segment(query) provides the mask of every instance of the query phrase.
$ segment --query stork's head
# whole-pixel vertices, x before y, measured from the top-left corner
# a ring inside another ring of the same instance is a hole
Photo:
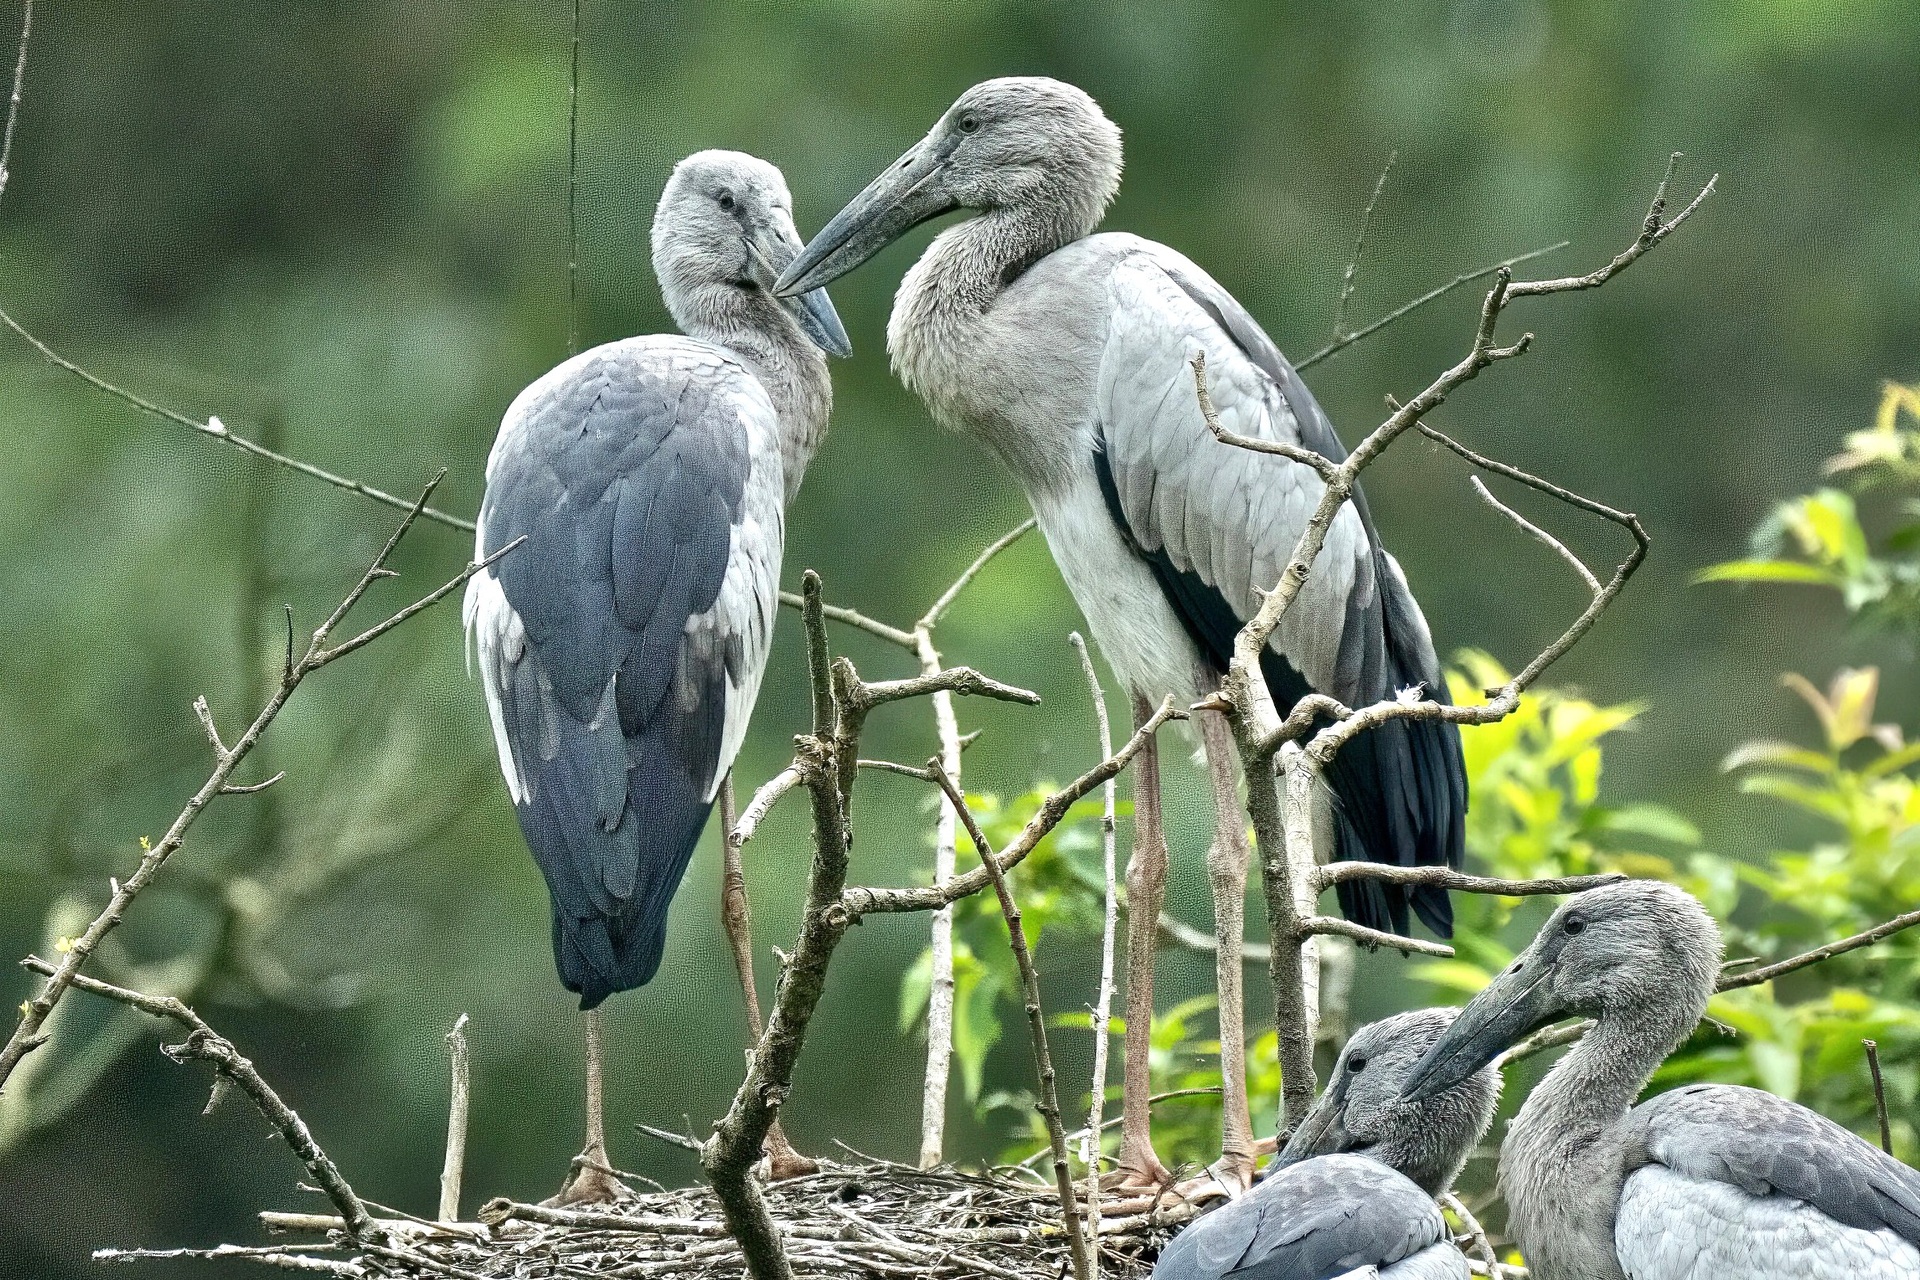
[[[1089,95],[1077,87],[1045,77],[1009,77],[978,83],[960,96],[923,139],[891,165],[824,227],[782,276],[775,289],[782,293],[821,287],[856,267],[914,226],[953,209],[1014,209],[1041,221],[1060,244],[1091,233],[1118,189],[1122,160],[1120,132]]]
[[[1338,1058],[1324,1092],[1270,1167],[1270,1171],[1319,1155],[1345,1151],[1368,1156],[1401,1172],[1431,1194],[1438,1195],[1449,1187],[1494,1116],[1502,1088],[1499,1069],[1487,1064],[1456,1085],[1417,1103],[1401,1098],[1402,1089],[1417,1064],[1455,1019],[1457,1011],[1448,1007],[1406,1011],[1355,1030]]]
[[[721,312],[734,310],[743,295],[770,295],[776,279],[801,250],[802,242],[793,221],[791,197],[781,171],[767,162],[740,152],[708,149],[685,158],[675,167],[659,201],[652,227],[652,261],[669,311],[684,333],[712,330]],[[848,338],[824,288],[780,299],[780,306],[813,344],[838,357],[852,353]]]
[[[1658,881],[1628,880],[1578,894],[1562,904],[1519,957],[1463,1008],[1459,1016],[1411,1074],[1405,1096],[1411,1100],[1428,1098],[1460,1081],[1531,1032],[1563,1018],[1583,1015],[1622,1029],[1637,1039],[1662,1042],[1667,1049],[1689,1034],[1705,1010],[1717,977],[1723,947],[1718,926],[1694,897],[1674,886]]]

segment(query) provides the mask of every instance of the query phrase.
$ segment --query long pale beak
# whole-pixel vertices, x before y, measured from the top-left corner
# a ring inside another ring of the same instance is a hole
[[[1266,1168],[1268,1175],[1281,1168],[1321,1155],[1348,1150],[1352,1144],[1352,1136],[1346,1129],[1344,1123],[1345,1108],[1344,1097],[1335,1097],[1336,1089],[1330,1087]]]
[[[782,296],[820,288],[856,268],[915,226],[959,206],[946,189],[942,174],[953,143],[940,143],[929,137],[878,176],[811,240],[777,280],[773,292]]]
[[[790,314],[808,339],[829,355],[844,358],[852,355],[852,345],[831,299],[824,288],[815,288],[795,295],[774,294],[781,307]],[[752,273],[763,287],[771,290],[779,271],[776,263],[792,261],[798,250],[799,236],[783,216],[786,226],[773,228],[764,238],[749,236],[747,245],[752,263]]]
[[[1569,1013],[1552,988],[1552,965],[1530,951],[1522,955],[1521,967],[1503,972],[1461,1010],[1460,1014],[1418,1063],[1401,1089],[1402,1100],[1422,1101],[1461,1084],[1521,1038]]]

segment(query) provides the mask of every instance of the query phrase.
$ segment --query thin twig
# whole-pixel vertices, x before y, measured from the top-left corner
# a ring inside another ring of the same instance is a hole
[[[1106,1102],[1111,1013],[1115,982],[1115,952],[1118,912],[1116,839],[1117,821],[1117,785],[1111,778],[1102,785],[1103,906],[1100,975],[1090,1025],[1093,1035],[1090,1098],[1087,1135],[1082,1147],[1082,1161],[1086,1169],[1087,1233],[1090,1245],[1090,1269],[1096,1280],[1100,1271],[1099,1222],[1100,1141]],[[1092,702],[1101,759],[1111,756],[1111,728],[1104,693],[1084,638],[1076,631],[1068,637],[1079,659]]]
[[[95,1250],[91,1256],[97,1263],[119,1263],[187,1259],[220,1261],[229,1259],[244,1260],[283,1270],[343,1277],[358,1280],[371,1274],[357,1262],[321,1258],[275,1249],[254,1248],[232,1245],[221,1245],[210,1248],[136,1249],[103,1248]]]
[[[1559,556],[1589,588],[1590,592],[1597,594],[1601,589],[1601,584],[1592,572],[1564,543],[1495,497],[1477,476],[1470,476],[1468,481],[1478,497],[1497,512],[1505,516],[1517,526]]]
[[[1166,721],[1182,716],[1168,697],[1117,752],[1045,800],[1038,811],[997,857],[997,867],[1003,874],[1014,869],[1061,822],[1072,805],[1125,768]],[[846,890],[842,905],[854,920],[873,913],[931,911],[988,888],[992,880],[983,866],[954,877],[946,886],[903,888],[863,886]]]
[[[1316,915],[1301,919],[1298,927],[1308,935],[1331,935],[1349,938],[1371,951],[1384,947],[1391,949],[1443,958],[1452,958],[1455,954],[1453,948],[1447,945],[1395,934],[1361,925],[1337,916]]]
[[[23,14],[16,61],[4,130],[0,137],[0,195],[4,195],[10,175],[10,156],[21,102],[33,13],[33,0],[23,0]]]
[[[942,593],[915,624],[916,630],[933,630],[952,603],[991,561],[1036,527],[1037,521],[1030,517],[986,547],[964,571]]]
[[[462,1012],[445,1038],[450,1056],[450,1077],[451,1087],[447,1138],[441,1175],[437,1220],[443,1223],[457,1223],[467,1137],[470,1093],[469,1052],[465,1031],[469,1016]]]
[[[1455,1214],[1465,1231],[1473,1253],[1489,1270],[1490,1275],[1498,1264],[1497,1256],[1484,1229],[1475,1216],[1454,1192],[1447,1191],[1438,1198],[1441,1205]]]
[[[1348,336],[1345,327],[1350,301],[1355,289],[1358,270],[1361,263],[1371,222],[1385,186],[1397,160],[1397,150],[1390,153],[1363,211],[1353,251],[1345,271],[1332,327],[1331,342],[1337,343]]]
[[[69,976],[71,986],[130,1006],[148,1014],[177,1022],[188,1030],[187,1041],[161,1049],[172,1061],[205,1060],[247,1094],[266,1119],[273,1124],[341,1215],[346,1232],[357,1241],[367,1241],[380,1234],[370,1214],[337,1167],[315,1141],[305,1123],[262,1078],[254,1065],[189,1007],[174,997],[148,995],[76,973]],[[51,977],[57,969],[35,955],[21,961],[24,968]]]
[[[984,871],[991,879],[1008,933],[1011,950],[1021,977],[1039,1092],[1037,1107],[1048,1130],[1056,1182],[1076,1280],[1089,1280],[1089,1253],[1078,1210],[1038,980],[1025,935],[1021,913],[992,848],[967,807],[965,798],[935,759],[928,766],[975,846]]]
[[[1317,868],[1314,879],[1317,891],[1352,880],[1367,879],[1397,886],[1431,886],[1453,891],[1512,897],[1569,895],[1619,882],[1628,878],[1622,873],[1614,872],[1531,880],[1517,880],[1469,875],[1441,866],[1404,867],[1356,861],[1340,861]]]
[[[1407,315],[1461,287],[1566,248],[1572,242],[1564,240],[1554,244],[1509,258],[1457,276],[1446,283],[1415,298],[1377,320],[1327,345],[1297,363],[1296,370],[1302,371],[1371,336]]]
[[[1808,966],[1863,947],[1869,946],[1920,923],[1920,910],[1902,915],[1846,938],[1834,941],[1774,964],[1735,975],[1722,975],[1715,989],[1722,992],[1765,983]]]
[[[353,492],[397,510],[410,511],[414,504],[408,500],[348,477],[324,469],[272,449],[232,431],[216,415],[203,422],[111,384],[58,353],[19,324],[6,312],[0,309],[0,322],[29,344],[48,361],[104,393],[144,413],[208,437],[221,440],[253,456],[337,488]],[[422,518],[469,534],[475,531],[475,523],[427,505],[418,513]]]
[[[279,683],[243,734],[217,758],[208,778],[183,807],[158,843],[143,842],[142,858],[127,880],[116,881],[108,903],[73,943],[39,993],[23,1004],[19,1022],[0,1054],[0,1089],[26,1054],[46,1043],[41,1028],[83,965],[108,933],[120,924],[127,909],[183,842],[187,832],[210,803],[228,789],[231,777],[309,674],[372,641],[451,593],[498,556],[469,565],[460,574],[425,597],[350,640],[330,647],[329,636],[375,582],[392,575],[385,562],[425,510],[440,477],[428,484],[371,564],[323,623],[311,635],[304,653],[296,661],[290,652]],[[518,545],[517,541],[500,550],[503,555]]]

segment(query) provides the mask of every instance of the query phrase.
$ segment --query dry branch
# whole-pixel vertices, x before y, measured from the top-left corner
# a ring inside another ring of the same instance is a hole
[[[76,975],[106,935],[120,923],[126,910],[182,843],[188,830],[214,798],[237,791],[230,779],[306,677],[322,667],[365,646],[461,587],[469,578],[520,545],[518,539],[486,559],[468,565],[458,576],[382,621],[339,644],[330,644],[332,633],[376,581],[396,575],[385,564],[402,539],[424,512],[443,471],[425,489],[361,577],[309,638],[305,651],[295,659],[290,623],[286,658],[280,679],[269,700],[231,747],[224,746],[211,713],[200,699],[194,707],[214,751],[215,764],[207,779],[181,810],[160,841],[149,846],[143,840],[143,857],[125,882],[114,880],[109,903],[71,945],[38,994],[23,1004],[19,1023],[0,1055],[0,1089],[25,1055],[46,1042],[40,1030]]]
[[[966,830],[991,881],[1008,931],[1010,945],[1022,983],[1039,1093],[1037,1107],[1049,1135],[1057,1189],[1076,1280],[1090,1280],[1088,1246],[1082,1232],[1048,1038],[1038,978],[1031,957],[1018,904],[989,842],[966,806],[965,797],[936,761],[929,761],[929,771]]]
[[[465,1157],[470,1099],[469,1054],[465,1031],[469,1016],[462,1012],[446,1037],[450,1061],[450,1096],[448,1130],[441,1176],[437,1217],[444,1223],[457,1222]]]
[[[1093,1039],[1088,1127],[1082,1149],[1082,1161],[1085,1168],[1090,1275],[1097,1280],[1100,1272],[1099,1224],[1100,1162],[1101,1144],[1099,1136],[1104,1128],[1112,1004],[1115,987],[1114,962],[1117,930],[1118,900],[1116,848],[1117,788],[1112,778],[1102,784],[1102,906],[1101,965],[1095,1001],[1089,1012]],[[1111,756],[1111,729],[1103,690],[1084,638],[1076,631],[1069,636],[1080,662],[1092,701],[1101,759]]]
[[[305,1123],[264,1080],[252,1063],[187,1005],[172,997],[150,995],[116,986],[82,974],[69,974],[69,983],[74,987],[127,1005],[154,1016],[172,1020],[189,1030],[184,1043],[162,1047],[162,1053],[173,1061],[204,1060],[245,1093],[280,1134],[342,1216],[344,1231],[357,1241],[370,1241],[380,1234],[365,1205],[312,1136]],[[54,965],[31,955],[21,963],[27,969],[50,977],[57,972]]]
[[[1318,992],[1304,972],[1303,946],[1316,932],[1352,933],[1351,927],[1318,916],[1313,901],[1326,882],[1317,869],[1312,835],[1314,804],[1326,765],[1343,745],[1368,728],[1396,718],[1485,724],[1511,714],[1524,690],[1587,632],[1646,555],[1648,540],[1636,517],[1569,492],[1504,464],[1488,468],[1623,526],[1633,537],[1635,547],[1564,633],[1481,706],[1457,707],[1425,700],[1417,688],[1364,708],[1350,709],[1322,696],[1282,717],[1273,704],[1259,663],[1272,636],[1309,577],[1336,516],[1351,499],[1361,472],[1396,439],[1418,426],[1453,393],[1493,364],[1525,354],[1533,335],[1503,344],[1498,338],[1499,320],[1513,300],[1597,288],[1625,269],[1687,221],[1715,188],[1711,179],[1679,214],[1667,219],[1665,205],[1677,155],[1671,157],[1636,239],[1602,266],[1585,275],[1515,282],[1511,266],[1502,266],[1483,301],[1467,354],[1404,404],[1389,399],[1390,414],[1336,466],[1329,459],[1295,458],[1319,473],[1324,490],[1278,581],[1236,637],[1230,666],[1218,694],[1201,705],[1229,714],[1248,781],[1247,805],[1259,844],[1270,935],[1269,975],[1274,989],[1283,1085],[1281,1133],[1288,1133],[1313,1099],[1313,1002]],[[1194,362],[1197,397],[1216,437],[1266,453],[1285,453],[1265,441],[1244,441],[1223,432],[1212,418],[1203,358]],[[1531,537],[1551,537],[1511,512]],[[1272,765],[1277,751],[1285,792]]]
[[[4,195],[10,175],[10,162],[13,140],[23,93],[24,79],[33,13],[33,0],[23,0],[23,14],[17,54],[4,129],[0,136],[0,195]]]

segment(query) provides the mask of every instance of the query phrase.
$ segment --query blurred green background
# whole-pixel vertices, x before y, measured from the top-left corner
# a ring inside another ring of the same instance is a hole
[[[1656,542],[1644,574],[1552,679],[1607,704],[1644,701],[1636,732],[1610,739],[1605,794],[1667,804],[1736,861],[1807,842],[1812,820],[1735,788],[1717,766],[1739,741],[1809,735],[1813,719],[1774,679],[1877,661],[1881,720],[1916,721],[1910,643],[1850,635],[1843,612],[1801,591],[1689,585],[1873,413],[1882,379],[1920,376],[1920,12],[1905,0],[1710,0],[1694,3],[1457,0],[1367,5],[984,3],[586,3],[580,98],[580,332],[587,343],[668,326],[647,262],[648,218],[671,163],[701,146],[744,148],[782,166],[810,232],[978,78],[1047,72],[1087,87],[1127,134],[1128,177],[1106,224],[1172,243],[1232,288],[1291,354],[1324,344],[1361,209],[1389,152],[1401,158],[1376,214],[1352,312],[1362,322],[1465,269],[1567,238],[1546,269],[1587,271],[1633,236],[1667,153],[1682,150],[1681,187],[1724,175],[1699,221],[1605,291],[1515,312],[1539,342],[1459,395],[1434,421],[1480,448],[1641,514]],[[470,514],[499,414],[517,389],[566,354],[567,4],[41,3],[0,232],[0,307],[95,372],[194,416],[212,415],[318,463],[403,493],[445,465],[441,506]],[[275,1081],[366,1196],[430,1214],[445,1116],[445,1029],[470,1013],[476,1100],[466,1199],[548,1194],[579,1144],[579,1019],[551,972],[544,890],[513,824],[450,604],[311,682],[246,771],[290,775],[268,796],[221,801],[117,936],[108,971],[182,990]],[[281,604],[311,627],[390,530],[390,514],[108,401],[0,334],[0,956],[21,956],[85,918],[206,773],[206,748],[188,706],[203,692],[226,727],[244,722],[278,654]],[[160,1059],[153,1025],[79,996],[0,1112],[0,1272],[46,1277],[89,1274],[92,1247],[252,1239],[256,1209],[306,1207],[295,1162],[238,1100],[202,1121],[203,1076]],[[837,366],[834,428],[791,515],[786,580],[817,566],[833,600],[905,622],[1024,507],[1012,483],[929,420],[886,370],[883,327],[893,289],[927,229],[833,288],[859,355]],[[682,888],[661,978],[609,1006],[615,1162],[669,1181],[692,1175],[687,1156],[632,1134],[633,1121],[705,1131],[736,1083],[745,1036],[720,930],[711,837]],[[1368,473],[1371,503],[1446,652],[1474,645],[1517,667],[1580,606],[1564,568],[1476,503],[1451,456],[1410,439]],[[963,705],[970,786],[1011,796],[1093,760],[1088,699],[1064,636],[1079,618],[1038,538],[997,561],[943,627],[947,655],[1044,694],[1045,711]],[[913,1157],[922,1048],[894,1029],[899,976],[924,944],[923,920],[874,920],[844,946],[787,1114],[799,1145]],[[1477,294],[1463,290],[1313,370],[1310,381],[1349,442],[1463,351]],[[856,875],[895,882],[925,871],[928,810],[907,782],[865,783]],[[793,928],[806,840],[791,805],[748,854],[763,981]],[[779,767],[805,714],[795,622],[786,616],[739,775],[749,787]],[[1201,777],[1174,751],[1175,912],[1206,926]],[[457,572],[467,539],[422,525],[368,614]],[[1041,953],[1051,1005],[1078,1008],[1092,990],[1095,953],[1066,938]],[[1358,1016],[1432,998],[1396,957],[1364,960]],[[875,722],[870,753],[918,760],[933,746],[928,716],[910,708]],[[979,1158],[1006,1146],[1006,1120],[955,1104],[949,1151]],[[1206,989],[1211,962],[1170,955],[1161,968],[1165,1004]],[[1023,1040],[1010,1035],[986,1063],[990,1088],[1025,1084]],[[1610,533],[1545,513],[1595,560],[1617,553]],[[905,656],[840,635],[867,673],[902,674]],[[1060,1034],[1063,1072],[1083,1071],[1086,1036]],[[6,1005],[31,987],[0,968]]]

